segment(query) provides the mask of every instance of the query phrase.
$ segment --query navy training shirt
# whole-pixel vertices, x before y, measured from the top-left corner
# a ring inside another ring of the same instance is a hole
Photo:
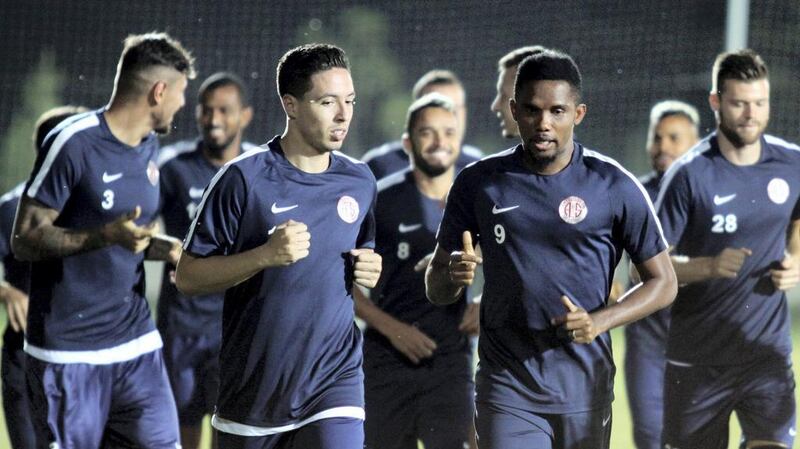
[[[10,244],[15,216],[19,200],[24,190],[23,182],[10,191],[0,196],[0,257],[2,261],[4,272],[4,279],[13,287],[27,294],[29,290],[30,274],[30,263],[18,261],[14,256],[11,250]],[[22,349],[24,336],[22,332],[15,332],[8,323],[3,336],[3,346],[11,351]]]
[[[376,224],[376,250],[382,257],[383,268],[379,282],[371,292],[371,298],[376,305],[395,318],[418,328],[437,343],[436,356],[470,349],[468,337],[458,330],[465,308],[466,298],[444,307],[436,306],[427,300],[424,282],[424,272],[414,272],[415,264],[435,249],[435,235],[442,217],[444,204],[441,200],[430,198],[422,194],[417,187],[411,169],[407,168],[378,181],[378,192],[375,216]],[[392,346],[389,340],[376,330],[368,328],[365,334],[365,356],[391,358],[403,364],[412,364],[406,357]]]
[[[325,172],[314,174],[302,172],[286,160],[277,136],[265,148],[248,152],[228,163],[214,178],[207,189],[185,241],[185,250],[197,257],[237,254],[263,245],[274,228],[290,219],[307,224],[311,237],[310,255],[286,267],[268,268],[239,284],[226,290],[223,311],[220,387],[216,416],[226,421],[225,425],[214,424],[217,429],[232,433],[241,425],[284,431],[291,430],[332,410],[335,416],[363,417],[362,332],[355,326],[352,287],[352,260],[348,253],[355,248],[374,247],[374,205],[376,197],[375,179],[366,165],[339,152],[331,153],[330,166]]]
[[[166,234],[183,239],[190,226],[206,186],[220,168],[208,161],[201,151],[201,140],[179,142],[161,149],[159,157],[161,192],[161,203],[160,210],[164,221]],[[223,300],[223,293],[188,297],[179,292],[173,283],[175,266],[165,263],[157,309],[158,328],[163,332],[174,332],[191,335],[220,335]],[[257,148],[254,144],[243,142],[241,152]]]
[[[445,252],[462,249],[462,232],[468,229],[475,237],[483,252],[485,282],[481,311],[480,363],[476,381],[477,401],[500,404],[543,413],[570,413],[605,407],[613,400],[613,378],[615,370],[609,333],[600,334],[590,345],[576,344],[560,336],[550,320],[567,312],[559,297],[566,295],[578,306],[590,312],[606,306],[615,267],[626,250],[637,265],[664,251],[666,247],[655,212],[641,184],[615,161],[575,143],[571,161],[560,173],[547,176],[534,174],[523,164],[524,148],[519,145],[467,167],[458,176],[449,194],[437,240]]]
[[[99,363],[127,360],[160,347],[161,343],[154,329],[145,295],[143,253],[135,254],[117,244],[71,256],[32,263],[30,301],[26,339],[31,348],[26,347],[26,352],[43,360],[58,363],[80,362]],[[152,133],[134,147],[124,144],[113,136],[106,122],[102,109],[66,120],[47,136],[26,189],[25,195],[60,213],[54,225],[69,229],[96,229],[141,206],[142,213],[136,224],[145,225],[155,220],[159,198],[159,172],[155,160],[158,149],[157,137]],[[111,348],[116,354],[105,352],[90,361],[72,358],[68,351],[96,351]]]
[[[792,221],[800,218],[798,199],[800,195],[800,147],[768,135],[762,138],[760,160],[755,164],[741,167],[730,163],[719,150],[716,133],[712,133],[672,165],[664,177],[657,204],[667,241],[675,246],[674,253],[690,257],[715,257],[726,248],[749,248],[753,254],[746,259],[738,275],[732,279],[712,279],[681,286],[673,306],[667,353],[668,360],[679,363],[706,365],[744,364],[754,360],[788,357],[791,351],[790,318],[785,293],[776,289],[771,281],[769,270],[783,259],[787,243],[787,231]]]
[[[376,179],[381,179],[391,174],[409,167],[409,158],[403,148],[402,141],[398,140],[388,142],[365,153],[361,160],[366,163],[372,171]],[[482,158],[483,154],[481,150],[473,146],[464,144],[456,162],[456,174],[467,165]]]

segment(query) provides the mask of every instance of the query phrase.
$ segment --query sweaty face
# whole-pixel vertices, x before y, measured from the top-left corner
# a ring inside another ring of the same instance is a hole
[[[459,156],[461,143],[461,137],[456,116],[448,110],[438,107],[428,107],[419,112],[409,136],[414,166],[428,176],[433,177],[441,175],[451,168]]]
[[[491,105],[491,111],[494,112],[500,121],[501,130],[504,138],[514,138],[520,135],[515,121],[512,114],[509,102],[513,98],[514,84],[517,69],[517,65],[509,68],[503,69],[499,74],[496,88],[497,92],[496,96]]]
[[[770,108],[769,99],[769,82],[765,79],[752,81],[725,80],[718,96],[718,117],[719,129],[732,144],[738,148],[755,143],[759,140],[768,125]]]
[[[681,156],[697,142],[698,138],[696,128],[686,116],[682,115],[670,115],[661,119],[656,125],[652,133],[652,141],[648,149],[653,169],[659,174],[663,174],[675,160]]]
[[[352,118],[355,100],[355,94],[352,79],[349,71],[342,68],[334,68],[318,72],[311,76],[312,87],[299,101],[296,111],[296,123],[301,135],[307,144],[321,153],[339,150],[342,146]]]
[[[510,106],[516,121],[524,149],[534,162],[546,165],[557,160],[561,160],[569,154],[573,144],[573,127],[580,123],[586,111],[585,105],[576,103],[576,96],[568,82],[557,80],[530,81],[523,85]]]
[[[220,152],[229,146],[240,135],[247,124],[243,113],[244,109],[237,86],[231,85],[226,85],[206,92],[197,109],[197,121],[206,147],[214,153]]]
[[[164,135],[170,132],[174,116],[185,104],[185,98],[184,94],[188,83],[187,77],[181,74],[166,82],[164,93],[164,97],[159,109],[154,112],[155,125],[154,126],[154,131],[160,134]]]

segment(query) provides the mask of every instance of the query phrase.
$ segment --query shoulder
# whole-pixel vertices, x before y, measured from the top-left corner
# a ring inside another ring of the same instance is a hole
[[[640,195],[649,201],[649,195],[639,179],[617,161],[614,159],[598,152],[584,147],[583,150],[583,156],[584,162],[590,170],[596,172],[605,179],[610,182],[609,187],[614,190],[608,193],[613,197],[615,192],[622,193],[633,194],[636,198]]]
[[[672,164],[665,174],[661,182],[662,189],[681,177],[685,177],[689,176],[693,173],[702,173],[708,164],[708,159],[702,156],[707,155],[712,148],[712,138],[715,136],[712,134],[703,139]]]
[[[100,123],[97,113],[87,113],[75,118],[71,120],[66,120],[57,126],[46,138],[43,150],[55,155],[67,148],[82,147],[80,144],[89,140],[99,137]]]
[[[516,150],[519,146],[515,146],[491,155],[485,156],[478,160],[469,164],[460,172],[458,176],[471,177],[482,174],[503,169],[509,165],[514,163]]]
[[[462,147],[461,151],[465,158],[469,158],[474,160],[478,160],[484,157],[483,151],[476,147],[465,143]]]
[[[24,191],[25,183],[20,183],[15,187],[11,190],[0,196],[0,207],[5,207],[14,204],[21,196]]]
[[[192,152],[197,149],[197,140],[182,140],[161,148],[158,154],[157,160],[157,164],[162,167],[180,156]]]
[[[764,139],[769,146],[781,155],[794,161],[800,161],[800,146],[775,136],[765,134]]]
[[[379,196],[383,195],[390,194],[400,188],[406,183],[408,176],[411,171],[409,168],[386,176],[377,181],[377,190]]]
[[[399,140],[385,143],[379,146],[369,150],[362,156],[361,160],[365,163],[369,163],[376,159],[387,155],[396,151],[402,151],[402,144]]]
[[[340,162],[344,170],[354,173],[357,176],[363,177],[369,180],[373,183],[375,182],[375,177],[366,162],[363,161],[350,156],[340,151],[333,151],[331,155]]]

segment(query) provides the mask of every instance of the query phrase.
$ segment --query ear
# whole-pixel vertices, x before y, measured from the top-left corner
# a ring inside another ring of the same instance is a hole
[[[410,158],[412,154],[412,143],[410,137],[410,135],[406,132],[404,132],[402,136],[402,142],[403,150]]]
[[[252,119],[253,115],[253,110],[251,106],[247,106],[242,109],[241,116],[241,121],[240,125],[241,129],[245,129],[250,123]]]
[[[167,86],[166,82],[160,80],[155,82],[151,88],[151,96],[152,100],[156,105],[160,105],[163,102],[166,95],[166,90]]]
[[[720,108],[720,101],[719,94],[714,92],[711,92],[708,98],[709,104],[711,108],[714,112],[718,112]]]
[[[587,105],[582,103],[576,106],[576,114],[574,122],[574,125],[577,125],[581,123],[587,112]]]
[[[297,112],[299,104],[299,100],[291,94],[284,94],[281,98],[282,105],[286,115],[290,119],[297,119]]]
[[[517,121],[518,123],[517,104],[514,98],[511,98],[509,101],[510,109],[512,116],[516,123]]]

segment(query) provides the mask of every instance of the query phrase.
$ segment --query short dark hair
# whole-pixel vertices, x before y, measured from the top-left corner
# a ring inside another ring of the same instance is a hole
[[[198,102],[202,104],[207,94],[215,90],[223,87],[232,86],[236,88],[238,92],[241,104],[244,108],[250,105],[250,103],[244,83],[240,77],[230,72],[217,72],[205,79],[202,83],[198,91]]]
[[[498,71],[518,66],[523,60],[529,56],[537,54],[547,50],[547,48],[539,45],[533,45],[531,46],[526,46],[515,49],[503,56],[498,62]]]
[[[348,58],[342,49],[334,45],[314,43],[301,46],[291,49],[281,57],[277,67],[277,88],[279,96],[289,94],[295,97],[300,98],[311,89],[311,77],[319,72],[334,68],[350,69]]]
[[[35,148],[37,152],[41,151],[44,142],[47,135],[63,121],[71,116],[89,111],[86,107],[68,105],[51,108],[39,116],[36,122],[33,135],[33,140]]]
[[[194,67],[194,59],[189,51],[184,48],[181,43],[165,33],[153,32],[137,35],[129,35],[124,41],[124,47],[117,68],[117,77],[116,84],[118,92],[125,94],[133,93],[142,94],[138,75],[144,71],[158,66],[171,68],[185,75],[192,80],[196,74]]]
[[[582,81],[580,72],[574,60],[567,54],[554,50],[546,50],[527,57],[520,63],[515,80],[515,98],[522,86],[527,83],[533,81],[551,80],[558,81],[566,81],[571,87],[576,97],[576,101],[580,99]]]
[[[431,92],[419,98],[410,105],[406,117],[406,131],[410,136],[413,128],[421,112],[426,109],[435,107],[444,109],[453,114],[455,114],[455,106],[450,98],[436,92]]]
[[[754,51],[750,49],[742,49],[737,51],[721,53],[717,57],[714,64],[712,72],[712,93],[721,94],[724,86],[724,81],[729,80],[752,81],[764,79],[768,78],[768,73],[767,66],[759,55]]]
[[[419,78],[412,89],[412,96],[415,100],[422,96],[422,91],[431,86],[454,85],[463,88],[462,82],[455,73],[449,70],[439,69],[435,69],[429,71]]]

